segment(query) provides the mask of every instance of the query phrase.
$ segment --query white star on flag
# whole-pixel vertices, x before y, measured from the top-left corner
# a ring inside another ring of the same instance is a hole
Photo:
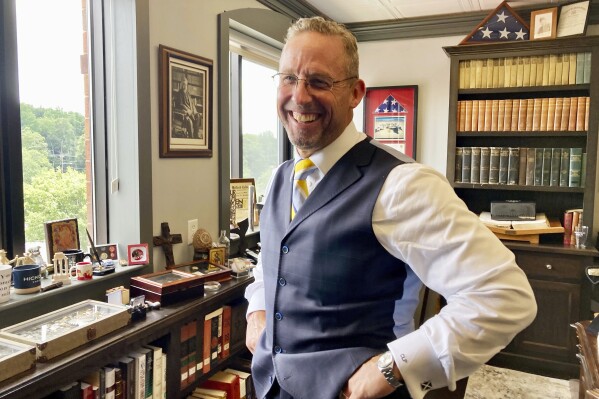
[[[482,32],[483,34],[483,38],[489,38],[492,36],[490,36],[492,32],[487,26]]]
[[[524,36],[528,33],[524,32],[521,28],[519,32],[515,32],[516,36],[516,40],[524,40]]]
[[[502,22],[504,23],[506,22],[506,18],[509,16],[504,14],[506,13],[503,10],[501,14],[497,14],[498,20],[498,22]]]
[[[507,28],[505,28],[501,31],[499,31],[500,35],[500,39],[503,38],[508,39],[508,34],[511,33],[507,31]]]

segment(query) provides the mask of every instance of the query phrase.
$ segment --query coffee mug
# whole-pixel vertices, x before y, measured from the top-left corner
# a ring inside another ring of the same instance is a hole
[[[62,251],[68,259],[68,263],[69,269],[72,269],[79,262],[83,262],[87,256],[91,261],[91,257],[90,255],[83,252],[82,250],[78,249],[68,249]]]
[[[69,272],[71,276],[76,275],[77,280],[88,280],[92,279],[93,273],[92,262],[77,262],[76,265],[71,267]]]
[[[12,268],[10,265],[6,265],[0,264],[0,303],[7,302],[10,298],[11,276],[12,272]]]
[[[35,293],[39,291],[41,287],[41,283],[40,266],[36,264],[29,264],[27,265],[23,265],[15,266],[12,271],[12,277],[16,295],[17,294],[26,294]]]

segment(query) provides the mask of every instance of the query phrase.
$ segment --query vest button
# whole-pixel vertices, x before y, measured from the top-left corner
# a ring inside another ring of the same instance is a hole
[[[275,346],[274,348],[274,352],[277,354],[282,353],[282,348],[279,346]]]
[[[287,246],[283,246],[282,249],[281,249],[284,254],[287,254],[289,252],[289,248]]]
[[[286,284],[286,280],[282,277],[280,278],[279,278],[278,282],[280,286],[285,286]]]
[[[279,321],[283,319],[283,317],[282,313],[278,312],[276,312],[275,315],[275,319]]]

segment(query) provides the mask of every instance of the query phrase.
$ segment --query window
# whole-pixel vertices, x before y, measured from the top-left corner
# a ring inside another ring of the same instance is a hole
[[[276,104],[277,92],[271,77],[277,72],[278,59],[280,55],[280,49],[243,35],[235,31],[231,36],[230,46],[231,76],[231,178],[254,178],[256,185],[256,195],[259,200],[265,193],[266,187],[274,169],[287,158],[288,151],[280,150],[287,147],[287,140],[277,115]]]
[[[9,0],[0,3],[0,23],[8,28],[0,46],[0,72],[0,138],[1,142],[0,159],[0,246],[13,257],[35,246],[41,246],[41,256],[46,260],[44,221],[77,218],[82,249],[86,249],[88,244],[86,229],[93,235],[98,231],[98,225],[106,226],[105,199],[97,197],[97,185],[105,185],[103,175],[95,172],[94,163],[106,161],[93,156],[95,144],[105,141],[104,131],[95,129],[104,119],[103,107],[94,107],[94,96],[105,97],[103,93],[91,89],[95,73],[104,73],[103,68],[93,69],[92,57],[102,56],[102,41],[96,42],[94,27],[102,26],[102,9],[100,1],[62,0]]]

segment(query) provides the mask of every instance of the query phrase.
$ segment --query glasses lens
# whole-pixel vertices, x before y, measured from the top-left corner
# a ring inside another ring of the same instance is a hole
[[[331,90],[333,86],[333,79],[327,77],[319,76],[311,76],[306,79],[310,87],[317,90]]]

